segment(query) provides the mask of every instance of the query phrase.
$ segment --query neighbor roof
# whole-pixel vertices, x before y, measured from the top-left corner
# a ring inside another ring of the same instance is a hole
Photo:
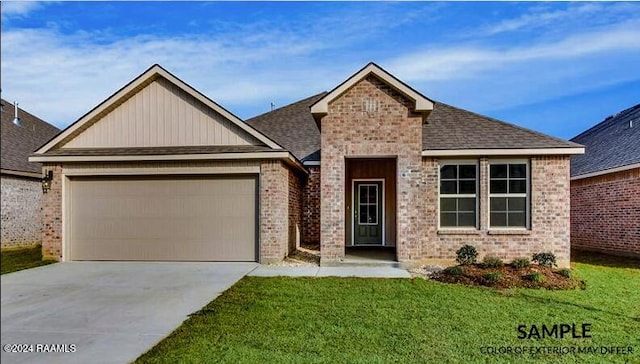
[[[481,150],[548,149],[574,151],[582,145],[549,136],[514,125],[438,102],[434,102],[433,110],[426,119],[422,129],[423,150],[433,152],[448,150]],[[272,138],[304,162],[320,161],[320,134],[309,109],[311,105],[327,93],[322,93],[273,111],[258,116],[248,120],[250,125]]]
[[[596,125],[570,140],[586,146],[586,153],[572,158],[571,165],[571,177],[601,172],[640,163],[640,104],[639,104],[608,117]]]
[[[325,96],[328,92],[323,92],[315,95],[263,114],[247,120],[247,123],[259,131],[269,136],[275,141],[293,154],[300,160],[304,162],[315,161],[319,161],[320,139],[320,134],[310,110],[311,105],[312,105]]]
[[[1,168],[4,173],[21,172],[41,174],[41,165],[38,163],[32,163],[28,161],[28,156],[44,143],[54,137],[60,130],[54,126],[27,112],[23,108],[18,107],[18,116],[22,122],[20,126],[13,124],[14,114],[14,104],[2,99],[1,126]]]

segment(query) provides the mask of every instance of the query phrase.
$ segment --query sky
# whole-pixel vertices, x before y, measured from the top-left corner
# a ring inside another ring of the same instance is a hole
[[[372,60],[432,100],[436,100],[565,139],[569,139],[615,113],[640,103],[640,7],[640,3],[622,2],[185,2],[2,2],[1,56],[0,67],[2,99],[19,102],[20,107],[61,128],[69,125],[156,62],[244,120],[270,110],[271,103],[279,107],[333,88]]]

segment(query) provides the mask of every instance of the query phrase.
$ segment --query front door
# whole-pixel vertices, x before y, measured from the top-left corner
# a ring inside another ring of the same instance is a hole
[[[383,228],[384,224],[383,207],[383,183],[380,181],[356,181],[354,184],[353,196],[354,194],[354,215],[353,217],[354,237],[353,245],[383,245]]]

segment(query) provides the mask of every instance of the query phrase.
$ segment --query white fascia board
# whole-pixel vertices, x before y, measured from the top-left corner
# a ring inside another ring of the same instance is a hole
[[[492,156],[535,155],[571,155],[584,154],[584,148],[580,147],[574,148],[541,148],[519,149],[476,149],[432,150],[426,150],[422,151],[422,156],[444,157],[463,156]]]
[[[608,169],[589,173],[584,174],[571,177],[571,180],[578,180],[593,177],[599,176],[607,174],[619,172],[633,169],[638,168],[640,168],[640,163],[636,163],[628,165],[619,167],[617,167]]]

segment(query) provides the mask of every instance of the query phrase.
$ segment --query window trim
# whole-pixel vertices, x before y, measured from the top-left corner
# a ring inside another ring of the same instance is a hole
[[[480,163],[479,159],[448,159],[438,161],[438,171],[437,184],[438,188],[437,209],[437,226],[438,230],[454,230],[477,231],[480,229],[480,182]],[[450,194],[445,195],[441,194],[441,171],[442,167],[448,165],[475,165],[476,169],[476,194]],[[441,198],[470,198],[475,197],[475,226],[441,226]]]
[[[489,231],[505,230],[512,231],[527,231],[531,230],[531,159],[490,159],[487,164],[487,168],[486,172],[487,178],[487,204],[486,208],[487,216],[487,226]],[[525,196],[521,193],[514,194],[512,193],[491,193],[491,165],[500,165],[501,164],[525,164],[526,168],[526,191]],[[525,227],[509,226],[491,226],[491,198],[493,197],[525,197]]]

